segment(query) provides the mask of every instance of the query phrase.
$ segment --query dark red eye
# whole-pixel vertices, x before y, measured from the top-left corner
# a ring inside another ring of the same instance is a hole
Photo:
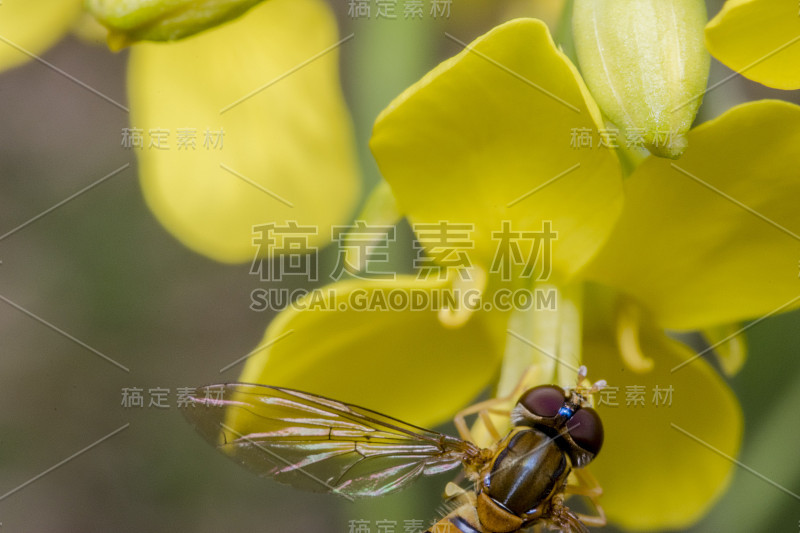
[[[542,385],[529,390],[520,398],[519,402],[529,411],[534,414],[543,417],[554,417],[565,402],[565,397],[564,390],[559,387],[552,385]]]
[[[585,407],[578,410],[567,423],[567,429],[574,442],[584,450],[594,455],[598,453],[602,446],[604,438],[604,432],[601,420],[597,412],[590,407]]]

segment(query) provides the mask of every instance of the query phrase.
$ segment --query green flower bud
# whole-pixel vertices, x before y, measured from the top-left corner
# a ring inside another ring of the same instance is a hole
[[[636,135],[654,155],[675,159],[681,156],[687,145],[686,137],[702,100],[708,77],[710,57],[704,46],[704,27],[708,18],[704,0],[575,0],[573,15],[574,40],[582,74],[595,99],[606,116],[630,136]]]
[[[108,45],[113,50],[118,50],[141,40],[162,41],[177,40],[216,26],[235,18],[264,0],[85,0],[85,7],[91,13],[109,30]]]

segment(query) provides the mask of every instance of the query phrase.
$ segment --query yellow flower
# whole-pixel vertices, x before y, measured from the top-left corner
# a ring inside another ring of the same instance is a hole
[[[796,173],[800,135],[800,107],[771,100],[743,105],[689,132],[689,146],[679,163],[650,156],[624,181],[615,152],[603,146],[575,148],[570,141],[574,131],[603,129],[600,113],[572,63],[556,48],[542,22],[521,19],[499,26],[432,71],[395,100],[376,121],[371,147],[401,211],[413,224],[466,223],[473,227],[472,267],[440,281],[403,276],[393,281],[345,281],[310,295],[271,323],[259,352],[249,360],[239,380],[298,388],[360,404],[423,425],[440,423],[499,378],[502,393],[528,364],[541,367],[540,381],[571,384],[577,364],[585,361],[595,379],[604,378],[617,390],[619,407],[600,405],[608,441],[593,467],[606,491],[602,502],[611,520],[630,529],[679,528],[696,521],[724,489],[730,479],[732,463],[698,443],[691,435],[734,457],[739,451],[743,419],[735,396],[707,361],[665,334],[665,329],[706,331],[712,339],[735,332],[735,322],[798,307],[797,235],[786,228],[799,227],[800,217],[791,199],[800,194]],[[439,288],[480,290],[488,304],[504,289],[518,289],[524,281],[528,288],[553,288],[559,294],[558,309],[515,312],[465,308],[386,311],[384,303],[392,291],[433,295]],[[559,235],[552,245],[552,271],[546,283],[523,279],[518,265],[509,283],[493,270],[496,233],[506,221],[517,231],[540,231],[547,220]],[[647,392],[647,407],[626,406],[627,394],[640,388]],[[672,394],[669,406],[653,401],[654,390]]]
[[[257,2],[224,3],[193,12],[185,8],[193,2],[173,2],[165,9],[163,2],[139,2],[131,13],[131,3],[95,1],[89,3],[104,23],[131,24],[130,33],[112,32],[109,42],[128,45],[137,39],[167,39],[202,33],[171,43],[142,42],[132,46],[128,77],[132,125],[122,133],[122,144],[137,151],[142,188],[148,205],[164,226],[189,248],[222,262],[244,262],[252,259],[254,226],[289,221],[317,226],[319,231],[307,244],[312,248],[328,243],[331,226],[347,221],[358,199],[360,186],[351,121],[341,90],[338,71],[338,32],[334,17],[324,0],[271,0],[230,21]],[[81,1],[7,0],[0,21],[0,71],[45,50],[68,30],[80,13]],[[141,18],[156,14],[159,24],[144,24]]]
[[[253,226],[288,221],[316,225],[320,231],[308,242],[311,247],[328,242],[331,225],[346,222],[357,200],[360,187],[351,122],[341,92],[338,75],[337,28],[331,11],[323,0],[269,0],[234,21],[173,43],[140,43],[132,46],[128,77],[132,131],[144,136],[138,152],[142,187],[148,204],[163,225],[191,249],[223,262],[243,262],[253,258]],[[162,135],[168,145],[164,150],[154,145],[154,134]],[[179,146],[182,134],[197,146]]]
[[[2,16],[0,16],[0,72],[30,60],[33,55],[41,54],[61,38],[78,17],[82,4],[81,0],[5,0],[2,5]]]
[[[708,24],[705,31],[706,43],[711,54],[728,67],[748,78],[770,87],[787,90],[800,89],[800,7],[795,0],[728,0],[718,14]]]

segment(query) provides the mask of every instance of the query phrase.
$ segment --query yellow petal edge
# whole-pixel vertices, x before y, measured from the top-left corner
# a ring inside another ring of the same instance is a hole
[[[706,44],[711,54],[728,67],[746,77],[769,87],[787,90],[800,89],[800,7],[795,0],[729,0],[718,14],[708,24],[705,31]]]
[[[4,0],[0,6],[0,72],[31,60],[33,56],[42,53],[64,36],[73,22],[78,18],[82,4],[81,0]]]

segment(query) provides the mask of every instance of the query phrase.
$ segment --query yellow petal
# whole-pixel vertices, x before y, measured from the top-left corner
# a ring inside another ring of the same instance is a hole
[[[733,458],[738,454],[742,433],[742,415],[736,398],[719,376],[703,359],[698,359],[673,373],[669,371],[693,355],[686,347],[670,339],[647,324],[640,329],[639,340],[642,351],[655,362],[651,372],[637,373],[620,359],[612,330],[587,335],[584,347],[586,363],[593,379],[607,379],[608,387],[597,396],[596,403],[605,427],[605,440],[602,451],[589,467],[604,489],[600,502],[612,522],[631,530],[682,529],[698,520],[720,496],[729,483],[734,466],[732,462],[701,443],[696,438]],[[629,393],[631,399],[641,399],[644,405],[628,404]]]
[[[330,240],[330,225],[345,222],[356,202],[358,183],[351,125],[339,87],[337,49],[330,49],[338,40],[335,23],[326,5],[318,0],[269,0],[236,21],[173,44],[136,44],[131,53],[129,84],[133,128],[138,128],[144,136],[143,148],[138,149],[141,181],[147,202],[160,221],[188,247],[220,261],[233,262],[251,260],[254,251],[251,242],[254,225],[295,221],[301,226],[315,225],[318,232],[308,240],[311,248]],[[150,145],[153,138],[163,140],[166,131],[165,150]],[[195,139],[196,148],[181,147],[181,139]]]
[[[701,329],[795,308],[800,304],[800,281],[797,262],[800,257],[800,218],[796,198],[800,197],[800,180],[796,171],[800,165],[800,106],[777,101],[762,101],[741,105],[690,132],[690,147],[680,161],[672,162],[652,157],[643,162],[626,183],[626,207],[612,237],[587,271],[587,276],[629,293],[646,306],[661,326],[676,329]]]
[[[381,115],[375,125],[371,146],[383,175],[392,188],[401,211],[414,223],[433,224],[445,221],[455,224],[474,224],[475,249],[470,258],[488,270],[498,245],[490,234],[501,231],[504,221],[510,221],[512,231],[541,231],[543,221],[552,221],[552,228],[559,235],[553,246],[553,274],[567,277],[575,272],[592,256],[605,239],[621,206],[621,180],[618,160],[613,151],[597,147],[597,137],[593,149],[575,149],[570,140],[577,131],[596,132],[601,122],[599,112],[573,65],[554,45],[544,22],[520,18],[500,26],[475,41],[458,55],[444,62],[397,98]]]
[[[31,54],[40,54],[60,39],[70,27],[79,14],[82,4],[81,0],[4,0],[0,6],[0,71],[10,68],[31,59]]]
[[[272,322],[262,343],[264,348],[248,360],[238,381],[290,387],[367,407],[418,425],[431,426],[443,422],[471,401],[494,377],[502,352],[503,325],[487,313],[476,312],[463,328],[447,327],[440,322],[436,308],[418,304],[442,294],[448,282],[417,280],[411,277],[401,277],[394,281],[350,281],[338,283],[306,296],[290,309],[284,311]],[[408,308],[401,310],[401,298],[407,298]]]
[[[796,0],[729,0],[715,18],[710,21],[705,30],[706,44],[711,54],[728,67],[748,78],[773,88],[789,90],[800,89],[800,8]]]

